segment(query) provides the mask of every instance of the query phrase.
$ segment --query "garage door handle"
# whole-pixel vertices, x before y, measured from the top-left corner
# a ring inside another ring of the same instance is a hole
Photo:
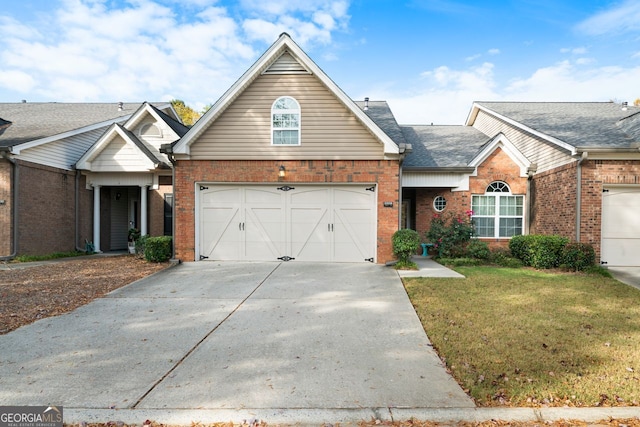
[[[328,231],[331,232],[332,232],[334,228],[333,225],[334,224],[328,224]]]
[[[245,229],[245,223],[239,223],[239,229],[240,231],[244,231]]]

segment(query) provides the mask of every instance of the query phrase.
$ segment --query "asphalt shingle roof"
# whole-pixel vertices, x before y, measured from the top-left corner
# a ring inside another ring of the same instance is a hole
[[[403,163],[403,168],[427,168],[466,167],[469,163],[489,140],[487,136],[470,126],[414,125],[408,126],[400,126],[406,142],[412,145],[412,152],[408,154]]]
[[[501,115],[516,121],[530,128],[563,141],[575,147],[606,148],[635,148],[640,142],[640,107],[628,106],[625,112],[620,104],[609,102],[476,102],[480,105]]]
[[[386,101],[369,101],[368,106],[368,110],[364,110],[365,103],[362,101],[355,101],[359,108],[361,108],[374,122],[385,133],[398,145],[405,142],[404,136],[389,106]]]
[[[106,121],[115,119],[132,114],[140,107],[141,103],[124,103],[122,112],[118,108],[118,103],[0,103],[0,117],[13,123],[0,137],[0,147],[8,147],[31,141],[56,135]]]

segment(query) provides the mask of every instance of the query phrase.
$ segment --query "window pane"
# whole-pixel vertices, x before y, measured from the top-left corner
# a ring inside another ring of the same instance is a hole
[[[295,145],[299,144],[298,134],[298,130],[274,130],[273,139],[273,144],[288,145]]]
[[[523,196],[500,196],[500,216],[523,216]]]
[[[472,210],[475,215],[485,216],[486,215],[495,215],[495,196],[472,196]]]
[[[499,237],[511,237],[517,235],[522,235],[522,218],[500,218]]]
[[[475,228],[476,233],[478,237],[494,237],[495,233],[494,218],[476,218],[474,217],[473,221]]]

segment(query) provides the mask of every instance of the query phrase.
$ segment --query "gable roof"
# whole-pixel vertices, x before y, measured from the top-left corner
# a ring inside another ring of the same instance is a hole
[[[401,130],[407,143],[412,145],[412,150],[406,157],[403,164],[403,170],[424,170],[448,168],[468,168],[469,164],[488,141],[487,136],[476,129],[468,126],[452,125],[401,125]]]
[[[475,102],[465,124],[472,125],[480,109],[521,129],[539,136],[574,153],[590,149],[621,149],[636,148],[640,142],[640,108],[631,106],[625,109],[619,104],[608,102]]]
[[[183,138],[176,143],[173,148],[173,154],[189,154],[190,146],[226,109],[248,86],[284,54],[290,55],[302,68],[295,71],[314,74],[342,103],[384,146],[384,153],[397,155],[399,151],[398,147],[390,137],[330,79],[290,37],[287,33],[282,33],[279,38],[222,96],[196,123]],[[287,56],[287,63],[292,64]],[[269,72],[279,72],[279,70],[272,70]]]
[[[170,167],[164,159],[160,158],[161,154],[156,155],[153,149],[149,147],[141,140],[130,131],[118,123],[114,123],[110,127],[100,138],[78,161],[76,165],[76,169],[87,170],[91,170],[91,163],[98,158],[111,141],[118,136],[122,138],[126,143],[136,147],[137,151],[141,153],[142,157],[142,161],[150,170],[158,167],[165,168]]]
[[[139,107],[141,103],[124,103],[121,111],[118,107],[118,103],[0,103],[0,116],[14,123],[0,138],[0,146],[11,147],[30,142],[41,140],[58,135],[62,137],[106,126],[117,121],[124,121]]]

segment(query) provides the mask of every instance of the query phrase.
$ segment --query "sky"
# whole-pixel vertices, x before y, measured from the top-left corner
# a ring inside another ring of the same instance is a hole
[[[181,100],[197,110],[214,103],[285,31],[351,99],[387,100],[399,124],[464,124],[473,101],[633,101],[640,98],[640,2],[636,0],[516,0],[512,1],[398,0],[22,0],[4,2],[0,12],[0,102],[129,102]]]

